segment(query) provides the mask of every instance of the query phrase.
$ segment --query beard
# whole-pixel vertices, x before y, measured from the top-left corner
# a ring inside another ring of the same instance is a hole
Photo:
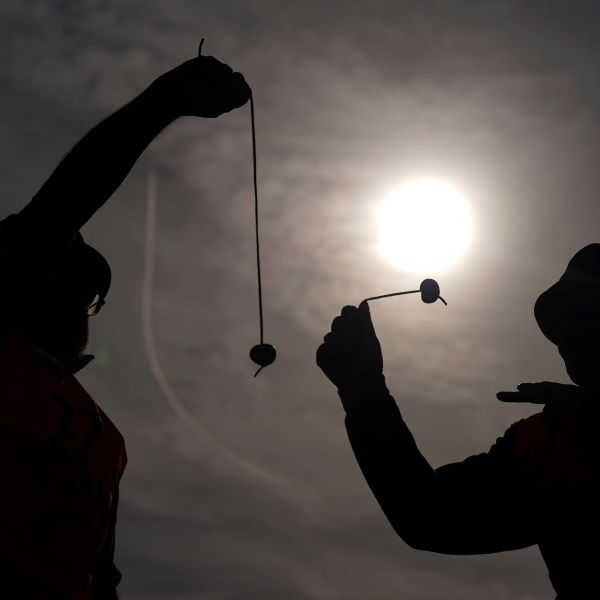
[[[74,307],[66,305],[51,307],[46,307],[42,314],[30,314],[23,321],[25,335],[29,342],[44,352],[59,360],[67,369],[73,373],[77,371],[87,362],[83,356],[89,340],[89,316],[79,307]]]

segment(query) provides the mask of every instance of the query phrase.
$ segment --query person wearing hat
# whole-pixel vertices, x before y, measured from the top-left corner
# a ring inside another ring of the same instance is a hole
[[[105,304],[112,276],[106,259],[84,240],[79,230],[117,189],[148,144],[170,123],[183,115],[213,118],[246,104],[251,92],[242,75],[212,57],[199,56],[161,75],[143,93],[91,130],[64,158],[32,200],[19,213],[6,217],[0,224],[0,270],[4,284],[0,298],[0,469],[3,485],[0,500],[0,592],[5,598],[47,600],[107,600],[117,598],[116,588],[122,576],[113,564],[118,487],[126,462],[124,440],[116,427],[73,376],[93,358],[85,353],[88,337],[88,319]]]
[[[600,559],[600,351],[600,244],[592,244],[579,251],[570,261],[562,278],[536,300],[534,315],[543,333],[558,349],[573,385],[545,382],[520,384],[515,392],[498,392],[498,399],[508,402],[530,402],[544,406],[542,411],[513,424],[487,452],[434,469],[421,454],[384,381],[382,352],[370,318],[368,303],[344,307],[316,352],[317,364],[336,387],[346,413],[346,428],[356,459],[372,491],[397,534],[412,548],[448,554],[479,554],[512,550],[538,545],[549,572],[550,579],[560,600],[600,598],[600,584],[596,572]]]

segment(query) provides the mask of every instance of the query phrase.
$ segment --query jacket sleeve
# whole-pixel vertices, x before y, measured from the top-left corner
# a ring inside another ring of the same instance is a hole
[[[464,461],[433,469],[420,452],[392,397],[387,393],[349,411],[346,418],[346,426],[350,442],[361,469],[373,493],[394,529],[407,544],[417,549],[450,554],[468,554],[489,553],[522,548],[535,544],[537,536],[528,517],[530,512],[519,473],[516,455],[516,436],[519,423],[513,424],[488,452],[469,457]]]

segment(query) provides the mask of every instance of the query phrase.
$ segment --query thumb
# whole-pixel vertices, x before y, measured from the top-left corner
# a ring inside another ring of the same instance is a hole
[[[359,305],[358,307],[359,313],[362,319],[366,319],[371,320],[370,313],[370,308],[368,302],[364,299]]]
[[[360,319],[365,332],[373,333],[375,335],[374,327],[372,321],[370,313],[370,308],[368,303],[365,299],[359,304],[358,308]]]

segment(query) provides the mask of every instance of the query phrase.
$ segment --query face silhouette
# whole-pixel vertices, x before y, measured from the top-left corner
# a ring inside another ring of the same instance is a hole
[[[72,372],[78,369],[89,339],[89,327],[87,309],[94,298],[93,285],[86,278],[84,274],[69,270],[63,270],[56,274],[40,291],[35,297],[22,318],[26,336],[37,347],[55,357]]]
[[[583,387],[595,386],[600,385],[600,320],[592,319],[565,329],[557,336],[557,344],[559,352],[565,363],[568,375],[574,383]]]

